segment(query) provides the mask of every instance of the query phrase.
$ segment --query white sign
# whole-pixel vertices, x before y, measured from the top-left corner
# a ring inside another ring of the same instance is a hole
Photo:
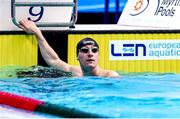
[[[19,23],[20,20],[25,19],[29,19],[37,23],[46,24],[54,24],[69,23],[71,19],[73,7],[67,6],[60,7],[60,6],[38,6],[22,6],[18,5],[14,7],[16,9],[12,9],[11,4],[11,0],[0,0],[0,31],[13,31],[20,30],[12,21],[12,11],[14,11],[14,18],[15,22]],[[33,0],[14,0],[15,2],[20,3],[34,3],[32,4],[39,3],[47,3],[47,2],[51,3],[55,2],[54,3],[62,2],[68,3],[72,2],[73,4],[73,0]]]
[[[128,0],[128,1],[118,22],[119,25],[126,26],[150,27],[159,28],[180,28],[180,24],[179,20],[180,16],[180,0]]]
[[[178,40],[174,40],[170,39],[172,40],[111,40],[109,44],[110,44],[109,49],[110,47],[109,52],[110,60],[159,60],[180,59],[180,41]]]

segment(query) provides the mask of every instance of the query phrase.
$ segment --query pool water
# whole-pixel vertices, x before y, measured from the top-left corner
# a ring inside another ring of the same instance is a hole
[[[80,78],[76,77],[70,78],[71,77],[48,78],[0,78],[0,91],[4,91],[9,92],[20,95],[30,97],[47,102],[58,105],[62,105],[67,107],[74,108],[79,110],[96,114],[109,117],[128,118],[180,118],[180,74],[156,74],[146,73],[148,74],[134,75],[126,75],[119,78],[113,78],[91,77],[84,77]]]

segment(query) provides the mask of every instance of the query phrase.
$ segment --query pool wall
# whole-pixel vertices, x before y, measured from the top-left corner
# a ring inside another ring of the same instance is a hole
[[[117,70],[115,71],[132,72],[152,72],[167,73],[171,72],[176,73],[180,73],[180,67],[179,69],[180,63],[180,34],[178,33],[168,33],[168,31],[133,31],[135,32],[129,31],[130,32],[126,31],[125,32],[121,31],[117,31],[115,32],[98,33],[93,33],[89,32],[89,33],[70,34],[68,38],[68,63],[72,64],[73,65],[78,65],[78,61],[76,59],[76,45],[78,41],[84,38],[89,37],[95,39],[98,43],[100,47],[100,51],[99,52],[100,56],[99,61],[100,66],[106,69]]]
[[[37,42],[34,36],[33,35],[21,34],[4,34],[0,35],[0,56],[1,54],[0,61],[0,66],[15,65],[28,66],[37,65],[37,61],[38,57],[37,56],[38,52],[37,48]]]
[[[96,39],[100,46],[100,58],[99,63],[101,67],[108,69],[125,72],[147,72],[170,73],[180,73],[180,56],[180,35],[179,30],[114,30],[113,27],[108,29],[105,27],[112,27],[109,25],[98,25],[105,29],[100,29],[95,27],[92,29],[87,28],[86,30],[78,29],[79,28],[64,30],[57,30],[53,31],[43,30],[44,35],[50,45],[57,53],[61,59],[73,65],[80,65],[76,59],[76,45],[79,40],[86,37],[90,37]],[[47,66],[41,55],[36,41],[34,36],[28,35],[21,31],[17,31],[15,32],[1,32],[0,39],[0,49],[1,55],[0,62],[0,66],[12,65],[16,65],[29,66],[38,65]],[[118,28],[117,24],[115,28]]]

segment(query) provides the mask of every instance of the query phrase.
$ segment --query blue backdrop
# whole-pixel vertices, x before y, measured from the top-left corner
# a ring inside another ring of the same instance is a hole
[[[105,0],[78,0],[78,12],[105,12]],[[116,0],[109,0],[108,8],[109,12],[115,12],[116,8]],[[123,9],[127,1],[128,0],[119,0],[119,12],[122,12]]]

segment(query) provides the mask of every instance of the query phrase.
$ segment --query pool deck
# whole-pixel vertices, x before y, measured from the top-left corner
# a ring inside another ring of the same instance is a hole
[[[43,27],[39,28],[42,30],[53,31],[80,31],[78,32],[85,31],[120,31],[127,30],[129,31],[134,30],[138,30],[136,31],[141,30],[179,30],[179,28],[163,27],[149,27],[133,26],[122,25],[114,24],[75,24],[74,28],[64,27]]]
[[[64,27],[40,27],[41,30],[46,31],[54,31],[71,32],[75,32],[73,31],[78,32],[76,31],[80,32],[87,31],[89,32],[94,31],[123,31],[125,30],[130,31],[134,31],[134,30],[136,31],[141,30],[139,31],[146,30],[156,30],[154,31],[163,30],[180,30],[180,28],[176,27],[178,28],[164,27],[151,27],[135,26],[126,25],[110,24],[75,24],[74,28]],[[1,27],[0,32],[13,32],[22,31],[22,29],[21,29],[16,26],[15,26],[11,29],[6,28],[2,28]]]
[[[35,114],[34,112],[31,112],[15,108],[9,107],[10,106],[0,105],[0,119],[48,119],[50,118],[42,115]]]

